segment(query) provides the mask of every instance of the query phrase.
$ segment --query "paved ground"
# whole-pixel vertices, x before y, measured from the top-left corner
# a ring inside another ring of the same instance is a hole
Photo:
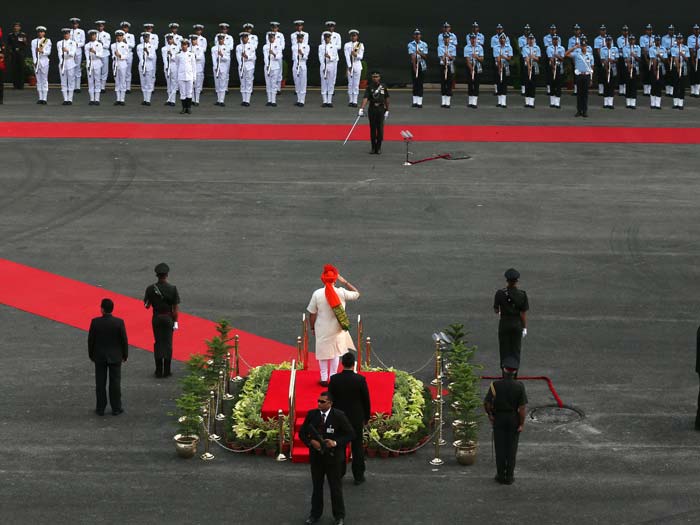
[[[489,304],[507,266],[519,268],[532,305],[523,372],[551,376],[563,399],[587,413],[584,422],[561,426],[530,423],[522,437],[515,485],[505,488],[494,483],[488,429],[482,428],[480,458],[474,468],[457,467],[446,447],[447,465],[434,470],[429,450],[402,459],[369,461],[369,483],[359,488],[347,484],[348,523],[695,523],[698,511],[700,436],[691,429],[698,383],[693,370],[699,220],[696,146],[537,144],[414,144],[416,158],[443,151],[469,154],[470,161],[435,161],[404,169],[402,144],[387,144],[383,156],[369,156],[364,143],[149,141],[0,140],[4,168],[0,175],[0,256],[135,296],[150,282],[153,264],[167,259],[187,312],[213,319],[225,317],[241,328],[293,343],[299,319],[324,263],[333,262],[364,294],[349,313],[362,313],[379,358],[411,372],[426,363],[432,349],[430,332],[457,320],[466,323],[488,373],[496,368],[496,321]],[[213,463],[178,460],[173,453],[170,411],[178,391],[176,381],[151,378],[151,355],[134,349],[124,372],[125,415],[95,418],[92,376],[82,332],[0,306],[0,395],[3,399],[0,516],[6,523],[199,523],[228,520],[237,523],[300,523],[307,513],[310,484],[307,467],[221,452]],[[391,119],[407,123],[487,123],[580,124],[568,110],[496,110],[486,95],[478,112],[430,107],[411,112],[406,93],[397,93]],[[181,122],[180,115],[161,107],[35,107],[28,92],[18,99],[10,91],[0,119],[45,120],[113,119]],[[340,106],[325,112],[311,104],[301,112],[282,104],[278,109],[226,107],[227,121],[352,122],[352,110]],[[593,111],[587,125],[694,126],[697,122],[697,101],[685,111]],[[543,385],[527,385],[532,407],[552,402]],[[201,105],[192,120],[211,121],[220,109]],[[430,366],[417,374],[427,380]]]

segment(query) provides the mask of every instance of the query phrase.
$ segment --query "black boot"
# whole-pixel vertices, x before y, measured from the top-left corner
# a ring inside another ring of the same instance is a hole
[[[186,105],[186,99],[182,99],[181,102],[182,106],[182,110],[181,110],[180,114],[184,114],[187,112]]]
[[[164,360],[159,358],[155,358],[155,366],[156,364],[155,373],[155,377],[159,378],[163,377],[163,362]]]
[[[192,100],[193,99],[190,98],[186,99],[186,106],[185,110],[187,114],[191,114]]]
[[[168,377],[172,375],[171,372],[171,359],[164,359],[163,377]]]
[[[381,145],[382,145],[381,141],[378,141],[376,147],[376,154],[381,154]]]

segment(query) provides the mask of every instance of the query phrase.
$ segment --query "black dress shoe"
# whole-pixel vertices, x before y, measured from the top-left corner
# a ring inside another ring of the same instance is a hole
[[[328,108],[332,108],[334,107],[332,103],[328,103],[327,106]]]
[[[131,90],[126,90],[125,94],[126,93],[127,94],[131,94]]]
[[[272,103],[271,104],[272,107],[277,107],[277,103],[274,102]]]
[[[78,88],[74,90],[74,93],[81,93],[81,89],[79,88]]]
[[[100,416],[104,416],[104,410],[100,410],[96,409],[95,412],[96,415]]]
[[[344,518],[338,518],[336,519],[335,520],[335,525],[344,525]]]
[[[320,381],[320,385],[324,387],[327,387],[329,383],[327,382],[329,381]]]
[[[316,517],[310,516],[306,519],[305,524],[312,524],[317,523],[320,521],[320,517]]]
[[[418,106],[417,103],[413,103],[411,106],[412,108],[416,108]]]
[[[107,93],[106,92],[106,90],[105,89],[101,89],[101,94]]]
[[[200,105],[199,102],[193,102],[192,105],[196,107],[198,107]]]
[[[40,105],[42,104],[42,100],[37,100],[36,104]]]
[[[120,102],[119,101],[115,101],[113,105],[115,106],[119,106],[120,104]]]
[[[360,485],[366,482],[366,478],[364,477],[360,478],[358,478],[354,479],[354,485]]]
[[[117,416],[123,413],[125,411],[122,409],[115,409],[117,410],[113,410],[112,413],[113,416]]]
[[[582,117],[584,118],[588,118],[588,116],[587,112],[583,112],[585,113],[582,113]]]

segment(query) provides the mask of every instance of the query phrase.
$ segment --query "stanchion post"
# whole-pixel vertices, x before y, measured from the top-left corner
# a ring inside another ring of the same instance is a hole
[[[363,351],[362,353],[363,337],[363,326],[362,322],[361,315],[358,314],[357,319],[357,372],[360,372],[362,368],[362,357]]]
[[[283,452],[284,436],[284,415],[282,409],[278,409],[278,422],[279,436],[278,440],[279,452],[278,456],[276,457],[276,461],[281,462],[288,460]]]
[[[306,312],[302,316],[302,333],[303,349],[302,370],[307,370],[308,364],[308,348],[309,340],[308,329],[309,327],[307,321]]]
[[[367,368],[371,368],[371,337],[368,336],[366,339],[366,345],[365,349],[366,363]]]
[[[205,452],[199,457],[204,461],[209,461],[215,458],[214,454],[210,453],[209,449],[210,447],[210,414],[209,410],[205,407],[203,411],[203,417],[206,422],[206,427],[204,430]]]
[[[441,354],[441,345],[439,340],[435,340],[435,376],[433,380],[431,380],[431,386],[437,386],[438,378],[441,374],[441,362],[440,358]]]
[[[216,409],[216,396],[214,391],[210,391],[209,401],[209,405],[208,410],[210,414],[209,440],[216,441],[220,441],[220,436],[215,432],[216,428],[216,424],[217,418],[215,417]]]
[[[447,443],[443,438],[444,407],[443,388],[442,361],[444,359],[440,356],[440,373],[438,377],[438,382],[436,396],[436,402],[438,409],[439,419],[438,440],[440,445],[444,445]]]
[[[215,417],[216,421],[222,421],[226,418],[223,412],[223,400],[225,388],[224,390],[224,374],[223,370],[219,370],[219,379],[217,387],[218,400],[219,410]]]
[[[302,337],[298,335],[297,340],[297,361],[298,363],[302,363],[302,353],[303,349],[302,342]]]
[[[227,352],[225,360],[225,395],[231,395],[230,387],[231,373],[231,353]]]
[[[234,371],[233,369],[234,376],[233,381],[239,382],[244,379],[240,376],[240,368],[239,345],[239,336],[237,333],[234,337]]]
[[[436,466],[442,465],[444,462],[440,457],[440,442],[437,434],[434,442],[435,448],[435,456],[431,461],[430,459],[430,464]],[[440,425],[441,424],[439,412],[436,412],[434,416],[435,424]]]

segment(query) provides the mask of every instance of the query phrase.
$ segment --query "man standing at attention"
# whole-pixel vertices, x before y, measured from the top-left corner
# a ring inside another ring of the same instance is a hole
[[[112,414],[116,416],[122,413],[120,382],[121,374],[121,364],[126,362],[128,357],[128,341],[124,321],[112,315],[114,304],[112,300],[106,298],[101,301],[101,310],[102,316],[92,319],[89,330],[88,339],[88,351],[90,360],[95,363],[96,404],[95,414],[103,416],[107,402],[106,383],[109,374],[109,402],[112,409]]]
[[[180,299],[177,287],[167,282],[170,267],[165,263],[160,263],[155,268],[158,282],[147,287],[144,299],[144,304],[147,309],[152,307],[153,311],[152,326],[154,338],[155,377],[167,377],[171,375],[171,368],[173,337],[173,332],[178,329],[178,316]]]
[[[310,328],[316,339],[315,353],[320,368],[321,386],[327,386],[329,378],[337,372],[340,357],[350,349],[355,350],[352,339],[348,331],[350,327],[349,319],[345,311],[345,302],[359,299],[360,293],[356,288],[340,275],[334,266],[326,264],[320,277],[325,287],[315,290],[306,309],[310,314]],[[348,288],[338,288],[334,286],[336,281]]]
[[[500,316],[498,332],[500,360],[501,367],[508,356],[515,358],[517,364],[516,368],[520,368],[520,357],[522,340],[527,334],[527,312],[529,308],[527,293],[517,287],[520,273],[512,268],[505,271],[506,287],[497,291],[494,298],[494,312]]]

